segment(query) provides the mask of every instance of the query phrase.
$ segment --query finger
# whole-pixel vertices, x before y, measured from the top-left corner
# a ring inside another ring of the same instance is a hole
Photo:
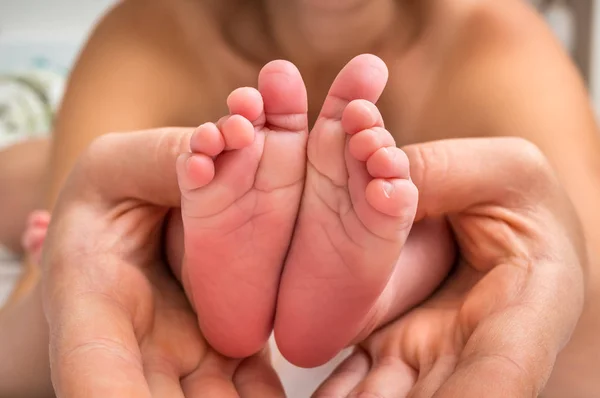
[[[184,378],[181,382],[185,397],[196,398],[196,397],[207,398],[240,398],[232,379],[238,365],[240,361],[228,359],[212,351],[207,353],[200,366],[192,373]]]
[[[82,228],[69,228],[78,222],[71,223],[70,216],[81,222],[96,217],[95,213],[86,214],[86,206],[79,206],[72,212],[60,212],[60,204],[48,233],[42,281],[44,311],[48,322],[50,335],[49,348],[53,382],[58,396],[67,398],[84,396],[90,398],[111,396],[150,397],[150,392],[145,379],[141,355],[133,321],[145,308],[140,304],[144,298],[148,301],[149,287],[140,283],[140,273],[118,257],[121,253],[114,256],[99,248],[103,244],[111,245],[111,237],[89,247],[84,239],[75,239],[90,234],[89,223],[83,222]],[[135,287],[126,289],[106,290],[104,282],[112,279],[118,286]],[[63,242],[70,242],[69,250],[63,250]]]
[[[384,358],[377,358],[373,359],[373,364],[369,373],[364,380],[359,383],[348,396],[357,397],[406,397],[416,382],[417,375],[416,371],[405,362],[397,357],[386,357]]]
[[[539,383],[532,383],[530,379],[524,375],[523,371],[508,358],[490,357],[477,359],[470,365],[464,365],[457,368],[454,374],[432,395],[423,395],[423,397],[446,398],[475,398],[484,397],[494,398],[517,397],[538,397],[541,391]]]
[[[499,266],[477,284],[467,297],[459,314],[464,347],[452,376],[446,380],[434,396],[447,398],[505,397],[538,396],[547,381],[560,350],[568,340],[577,322],[579,311],[573,304],[573,298],[558,290],[570,290],[568,277],[560,277],[555,280],[549,275],[537,275],[540,270],[558,269],[554,264],[536,264],[520,273],[514,271],[515,265]],[[500,296],[495,289],[499,283],[506,285],[499,288],[506,293]]]
[[[357,349],[353,354],[343,361],[325,381],[321,385],[313,395],[313,398],[345,397],[365,378],[369,371],[370,367],[370,360],[367,354],[362,349]]]
[[[160,371],[154,370],[152,371],[146,371],[146,376],[151,393],[152,398],[185,398],[180,382],[179,377],[169,372],[165,373]]]
[[[433,397],[455,398],[498,397],[534,397],[539,395],[549,376],[558,351],[557,347],[547,330],[540,330],[532,313],[518,306],[504,313],[481,323],[469,339],[453,374],[442,385]]]
[[[178,207],[180,203],[180,195],[176,174],[176,161],[179,155],[190,151],[190,138],[195,129],[189,128],[166,128],[127,133],[115,133],[102,136],[94,141],[83,155],[69,178],[64,190],[73,196],[89,201],[103,201],[113,202],[125,199],[136,199],[152,204],[168,207]]]
[[[285,397],[283,386],[277,374],[271,365],[267,355],[261,354],[257,354],[243,361],[236,371],[233,378],[233,382],[240,396],[244,398],[270,398]]]
[[[555,181],[551,168],[541,152],[532,144],[520,138],[488,138],[484,139],[471,139],[449,140],[407,146],[403,148],[409,158],[411,165],[411,176],[420,193],[418,220],[428,215],[436,216],[459,211],[481,203],[492,203],[500,201],[506,206],[517,206],[525,203],[529,205],[544,198]]]
[[[123,307],[107,299],[105,295],[89,293],[74,296],[69,300],[57,300],[58,305],[47,311],[50,329],[50,360],[53,382],[57,395],[62,398],[71,398],[86,397],[90,398],[119,397],[149,398],[151,394],[145,379],[139,349],[130,315],[125,312]]]
[[[456,360],[454,357],[442,357],[436,361],[430,369],[423,369],[423,366],[419,371],[419,378],[413,389],[411,391],[411,398],[432,398],[442,385],[451,375],[455,368]]]

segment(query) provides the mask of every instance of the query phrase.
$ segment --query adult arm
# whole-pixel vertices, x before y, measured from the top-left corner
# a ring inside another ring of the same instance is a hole
[[[586,281],[586,299],[583,314],[570,342],[561,354],[545,393],[549,397],[573,396],[580,397],[594,396],[600,394],[600,384],[594,372],[600,365],[600,342],[597,338],[600,328],[600,319],[597,315],[600,302],[600,213],[597,208],[600,201],[600,136],[586,89],[575,67],[541,19],[524,2],[510,0],[501,2],[483,1],[471,12],[461,34],[462,46],[454,53],[456,68],[449,70],[453,77],[447,91],[456,95],[456,101],[462,108],[448,111],[459,112],[471,120],[473,134],[500,136],[510,135],[523,137],[536,144],[550,161],[571,199],[582,222],[587,241],[589,264]],[[459,136],[465,132],[448,132],[453,136]]]

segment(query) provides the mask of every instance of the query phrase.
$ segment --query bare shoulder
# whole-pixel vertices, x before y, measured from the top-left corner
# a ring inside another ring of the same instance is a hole
[[[189,54],[190,45],[193,40],[198,47],[203,46],[203,41],[208,42],[210,36],[215,34],[216,28],[210,22],[209,11],[202,1],[194,2],[182,0],[125,0],[120,2],[110,10],[105,15],[98,23],[92,34],[86,47],[94,51],[99,49],[110,51],[122,51],[121,56],[134,59],[139,56],[148,57],[155,56],[161,60],[158,66],[170,63],[179,63],[179,57]]]
[[[211,20],[210,1],[162,0],[123,0],[110,9],[98,23],[92,37],[98,40],[115,40],[115,43],[125,45],[133,43],[143,46],[142,49],[152,48],[177,50],[184,47],[192,37],[196,39],[209,35],[214,31],[215,25],[207,22]]]
[[[454,3],[456,10],[448,29],[454,30],[453,39],[450,45],[451,51],[450,61],[459,61],[463,64],[473,64],[504,61],[499,64],[509,66],[516,74],[523,73],[526,69],[532,77],[540,74],[540,68],[555,74],[562,74],[575,82],[577,86],[581,86],[579,76],[570,59],[540,15],[523,0],[460,0]]]
[[[91,122],[91,108],[105,108],[111,115],[109,119],[116,122],[106,127],[104,121],[98,121],[97,126],[119,130],[151,127],[171,124],[175,125],[196,124],[199,110],[204,108],[200,101],[210,95],[211,90],[202,71],[210,56],[208,42],[215,31],[205,20],[210,20],[202,3],[182,0],[125,0],[120,2],[99,21],[82,51],[71,75],[61,114],[72,120],[78,119],[74,114],[87,113],[81,118]],[[207,51],[194,51],[189,49],[202,49]],[[62,119],[59,114],[59,127]]]
[[[467,35],[471,36],[472,42],[482,41],[488,44],[492,41],[521,46],[535,43],[539,46],[541,39],[544,45],[555,47],[557,43],[546,23],[533,7],[523,0],[459,0],[453,4],[455,20],[461,34],[460,38],[465,39]]]
[[[586,88],[576,67],[546,24],[536,11],[520,0],[460,0],[463,5],[456,27],[456,33],[446,57],[443,77],[460,96],[466,96],[465,103],[479,107],[477,111],[483,119],[480,127],[488,129],[487,134],[501,135],[514,134],[522,135],[544,147],[549,147],[548,141],[572,141],[573,134],[577,135],[584,141],[595,141],[591,147],[597,150],[595,124]],[[520,125],[523,131],[507,131],[507,122],[514,129]]]

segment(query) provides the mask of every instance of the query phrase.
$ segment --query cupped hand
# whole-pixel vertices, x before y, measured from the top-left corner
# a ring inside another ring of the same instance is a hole
[[[581,312],[584,293],[585,247],[577,219],[567,197],[542,154],[531,144],[519,138],[451,140],[405,147],[411,162],[411,175],[421,194],[418,220],[445,215],[453,231],[458,248],[458,258],[453,272],[431,298],[370,336],[317,391],[315,397],[374,396],[383,398],[402,397],[458,397],[462,398],[497,397],[534,397],[541,393],[550,374],[558,353],[567,342]]]
[[[259,397],[264,398],[284,396],[280,382],[270,365],[267,351],[244,360],[227,359],[208,347],[199,329],[196,316],[190,306],[183,291],[171,274],[164,258],[162,239],[164,222],[170,208],[178,208],[180,201],[175,172],[175,158],[189,148],[190,129],[162,129],[135,133],[107,135],[98,139],[82,157],[69,178],[57,204],[44,248],[42,265],[45,312],[50,326],[50,354],[53,383],[58,397]]]

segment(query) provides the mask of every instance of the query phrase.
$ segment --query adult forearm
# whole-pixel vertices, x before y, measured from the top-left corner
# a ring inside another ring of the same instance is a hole
[[[30,294],[0,312],[0,396],[13,398],[28,397],[54,397],[50,377],[48,353],[48,327],[43,313],[40,290],[37,286]]]

